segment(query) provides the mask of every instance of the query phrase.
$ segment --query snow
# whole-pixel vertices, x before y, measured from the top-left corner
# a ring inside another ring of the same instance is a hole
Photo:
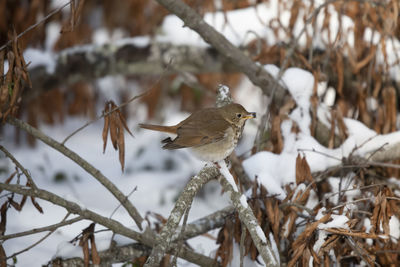
[[[390,235],[392,242],[397,243],[400,237],[400,223],[399,218],[393,215],[390,219],[389,222]]]
[[[83,258],[83,252],[81,247],[73,245],[72,243],[65,241],[59,244],[56,249],[56,252],[53,258],[70,258],[79,257]]]
[[[322,223],[318,225],[318,229],[335,228],[349,229],[348,225],[346,224],[349,220],[349,218],[347,216],[343,215],[338,215],[332,214],[331,217],[332,219],[333,220],[326,223]]]
[[[297,106],[289,115],[290,120],[284,121],[281,125],[281,129],[284,140],[284,144],[283,151],[279,155],[269,152],[264,151],[257,153],[243,161],[243,166],[246,172],[251,179],[258,178],[261,183],[266,187],[270,195],[276,195],[280,199],[284,199],[286,195],[282,188],[285,184],[295,183],[295,165],[297,154],[302,153],[306,158],[312,172],[322,171],[328,168],[341,164],[343,158],[353,155],[368,157],[369,154],[383,147],[388,148],[392,145],[400,142],[400,132],[396,132],[384,135],[379,135],[374,131],[370,129],[360,122],[349,118],[344,118],[344,122],[347,128],[349,136],[341,146],[335,149],[328,149],[317,142],[310,134],[309,128],[311,123],[310,112],[310,104],[309,99],[311,95],[314,81],[312,74],[306,71],[296,68],[289,68],[283,73],[282,82],[288,89],[296,102]],[[272,74],[277,74],[279,70],[270,65],[264,66]],[[295,122],[299,126],[300,132],[296,134],[292,132],[292,127]],[[327,116],[327,110],[320,110],[321,113]]]
[[[240,247],[238,244],[234,242],[233,244],[232,251],[232,260],[228,266],[231,267],[235,267],[240,266]],[[258,264],[257,261],[255,261],[251,260],[248,256],[245,256],[243,259],[243,266],[250,267],[255,267],[266,266],[262,264]]]
[[[220,172],[224,177],[227,181],[232,187],[235,192],[239,192],[236,184],[232,175],[228,169],[226,164],[224,160],[222,160],[218,162],[218,164],[220,167]]]
[[[259,225],[256,225],[256,232],[259,237],[264,244],[266,244],[266,238],[265,234]]]
[[[279,266],[280,264],[280,256],[278,248],[273,235],[271,231],[269,234],[269,241],[271,245],[271,247],[275,257],[276,260],[277,258],[278,264]]]
[[[221,84],[220,84],[218,89],[218,93],[221,99],[226,99],[230,98],[230,90],[228,86]]]
[[[29,69],[31,69],[38,66],[45,66],[47,72],[49,73],[53,73],[55,69],[56,65],[54,58],[54,56],[52,52],[48,52],[41,50],[29,48],[27,48],[24,52],[24,58],[27,64],[30,63],[29,65]]]
[[[245,195],[241,195],[240,200],[241,205],[245,208],[249,208],[248,207],[247,199]]]

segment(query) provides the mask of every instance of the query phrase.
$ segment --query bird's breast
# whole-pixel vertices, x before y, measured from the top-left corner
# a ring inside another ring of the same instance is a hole
[[[201,160],[210,162],[214,162],[222,160],[229,156],[232,152],[236,146],[241,133],[237,133],[239,132],[233,128],[229,127],[225,132],[224,136],[221,140],[204,145],[193,147],[191,149],[194,155]]]

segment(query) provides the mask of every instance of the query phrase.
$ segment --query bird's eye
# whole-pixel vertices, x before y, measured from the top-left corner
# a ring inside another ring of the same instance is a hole
[[[241,118],[243,116],[239,113],[236,114],[237,118]]]

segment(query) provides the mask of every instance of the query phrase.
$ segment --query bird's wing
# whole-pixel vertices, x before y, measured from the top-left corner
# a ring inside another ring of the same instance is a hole
[[[202,110],[202,112],[194,113],[188,118],[180,123],[178,127],[177,132],[178,136],[170,143],[165,145],[164,148],[170,149],[174,149],[186,147],[194,147],[207,144],[218,141],[223,139],[230,124],[217,113],[213,112],[213,109],[209,109],[207,110]]]

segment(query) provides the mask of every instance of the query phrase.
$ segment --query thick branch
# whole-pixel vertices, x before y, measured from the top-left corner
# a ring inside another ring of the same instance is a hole
[[[166,223],[163,227],[160,234],[156,237],[157,245],[153,248],[152,252],[145,265],[146,267],[155,266],[159,266],[162,259],[169,248],[176,230],[183,215],[188,207],[188,203],[192,203],[192,201],[195,195],[202,186],[219,175],[218,170],[214,167],[205,166],[199,173],[199,174],[193,177],[186,186],[180,195]]]
[[[155,43],[144,46],[137,45],[132,41],[126,41],[111,45],[107,44],[102,46],[93,45],[89,45],[79,48],[68,49],[64,51],[60,52],[55,63],[55,70],[51,73],[47,71],[46,66],[40,65],[30,69],[29,71],[33,86],[35,91],[48,90],[80,81],[89,81],[109,75],[159,75],[165,72],[165,66],[171,63],[171,68],[167,68],[169,73],[180,73],[184,72],[197,73],[205,73],[239,71],[226,60],[213,48],[207,48],[187,46],[183,45],[179,46],[167,43]]]
[[[256,85],[260,87],[266,95],[271,95],[273,86],[271,85],[276,85],[278,89],[275,93],[275,99],[276,103],[282,102],[286,94],[286,90],[283,87],[276,83],[275,79],[261,66],[254,62],[238,48],[231,43],[211,26],[205,22],[201,16],[197,12],[180,0],[157,0],[159,3],[172,13],[182,19],[185,25],[196,31],[199,35],[222,55],[228,59],[231,62],[242,72]]]
[[[221,166],[221,174],[219,181],[223,188],[225,192],[229,192],[229,195],[233,205],[238,213],[240,221],[244,224],[249,232],[254,244],[259,252],[264,261],[267,266],[279,266],[271,247],[270,241],[266,238],[264,233],[260,227],[256,218],[253,212],[247,203],[246,197],[238,192],[236,185],[234,185],[233,177],[229,173],[225,173],[230,171],[228,171],[224,162],[218,162]],[[225,168],[226,172],[223,172]]]

